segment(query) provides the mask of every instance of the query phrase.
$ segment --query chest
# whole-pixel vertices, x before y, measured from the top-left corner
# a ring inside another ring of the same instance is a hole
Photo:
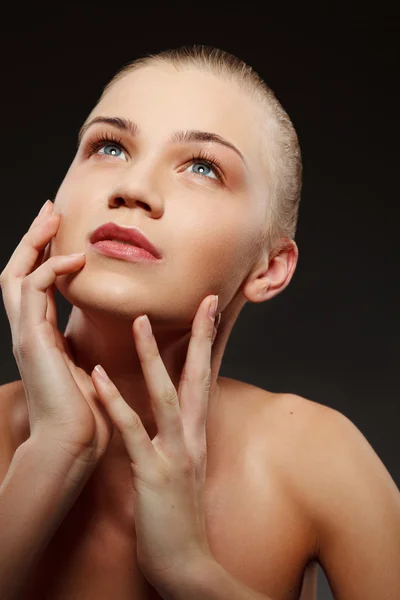
[[[230,573],[249,587],[277,600],[297,600],[300,596],[305,569],[310,555],[311,530],[301,511],[294,502],[273,466],[267,469],[254,453],[254,449],[242,447],[240,451],[229,450],[225,456],[225,469],[212,470],[206,482],[205,495],[206,523],[209,545],[218,562]],[[123,518],[115,520],[112,525],[106,515],[93,511],[83,495],[77,501],[59,528],[42,557],[28,586],[24,600],[36,600],[47,598],[54,600],[69,600],[74,597],[83,600],[107,600],[114,598],[121,600],[151,600],[161,598],[143,576],[136,560],[135,539],[132,521]],[[312,600],[313,596],[303,594],[300,600]]]

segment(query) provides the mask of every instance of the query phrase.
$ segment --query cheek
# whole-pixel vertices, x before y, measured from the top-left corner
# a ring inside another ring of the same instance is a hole
[[[76,199],[72,200],[72,194],[68,199],[62,196],[58,196],[54,203],[54,208],[61,216],[59,226],[55,235],[51,241],[50,248],[50,256],[85,251],[86,239],[88,234],[91,229],[90,219],[83,207],[83,203]],[[92,219],[92,223],[97,222]]]
[[[203,228],[192,229],[193,233],[178,241],[172,251],[172,255],[179,256],[179,262],[182,268],[182,276],[197,276],[199,285],[201,281],[213,289],[221,287],[228,288],[227,291],[235,291],[248,271],[252,244],[249,240],[250,233],[243,230],[242,225],[235,223],[229,223],[226,219],[223,227],[223,218],[214,219],[213,224]]]
[[[79,216],[82,211],[87,212],[88,204],[97,198],[104,198],[104,191],[110,184],[107,179],[107,170],[99,171],[94,171],[86,168],[78,163],[74,159],[59,188],[54,203],[55,209],[61,213],[67,215],[69,214]]]
[[[54,200],[54,209],[61,214],[60,224],[56,234],[51,243],[50,249],[52,255],[72,253],[85,251],[86,239],[89,232],[99,221],[98,209],[96,210],[101,200],[96,201],[97,193],[93,181],[89,181],[73,162],[61,185]],[[100,185],[100,189],[103,189],[103,197],[104,195],[104,187]],[[98,193],[98,197],[101,198],[101,193]]]

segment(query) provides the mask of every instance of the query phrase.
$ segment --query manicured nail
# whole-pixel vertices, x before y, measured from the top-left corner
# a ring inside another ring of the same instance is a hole
[[[46,200],[46,201],[43,205],[38,214],[39,215],[41,215],[45,210],[48,205],[48,204],[50,201],[51,200]]]
[[[105,371],[102,367],[101,365],[96,365],[94,370],[95,370],[99,378],[105,381],[106,381],[109,379]]]
[[[152,335],[152,330],[150,322],[147,316],[148,315],[145,315],[139,319],[142,333],[147,337],[151,337]]]

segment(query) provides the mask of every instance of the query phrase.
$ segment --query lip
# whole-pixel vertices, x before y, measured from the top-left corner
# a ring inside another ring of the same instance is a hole
[[[128,242],[139,248],[143,249],[150,253],[155,259],[162,259],[162,252],[152,244],[146,237],[136,226],[130,227],[124,227],[112,222],[107,222],[93,231],[90,237],[90,243],[93,244],[100,241],[113,239]]]

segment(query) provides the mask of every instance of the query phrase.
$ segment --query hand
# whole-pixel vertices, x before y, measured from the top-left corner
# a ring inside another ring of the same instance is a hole
[[[193,322],[187,357],[177,393],[161,359],[154,336],[146,337],[141,326],[141,316],[133,321],[133,333],[144,376],[150,395],[158,432],[154,439],[150,439],[138,415],[124,400],[110,379],[101,379],[95,367],[92,373],[93,382],[100,399],[120,433],[131,461],[134,494],[133,498],[138,562],[144,575],[154,587],[162,587],[173,580],[189,566],[204,559],[214,558],[209,547],[206,534],[203,496],[205,483],[207,458],[206,425],[211,374],[210,362],[215,320],[207,315],[211,295],[202,302]]]
[[[86,257],[54,256],[47,260],[45,247],[56,233],[60,222],[60,215],[53,212],[54,206],[49,200],[42,213],[36,217],[28,231],[23,237],[0,276],[0,282],[4,303],[12,333],[13,351],[24,386],[27,399],[31,432],[31,437],[56,442],[56,447],[70,456],[87,462],[92,467],[106,450],[114,428],[106,412],[97,398],[91,377],[74,363],[72,352],[67,340],[58,329],[55,300],[55,281],[57,276],[76,271],[84,266]]]

